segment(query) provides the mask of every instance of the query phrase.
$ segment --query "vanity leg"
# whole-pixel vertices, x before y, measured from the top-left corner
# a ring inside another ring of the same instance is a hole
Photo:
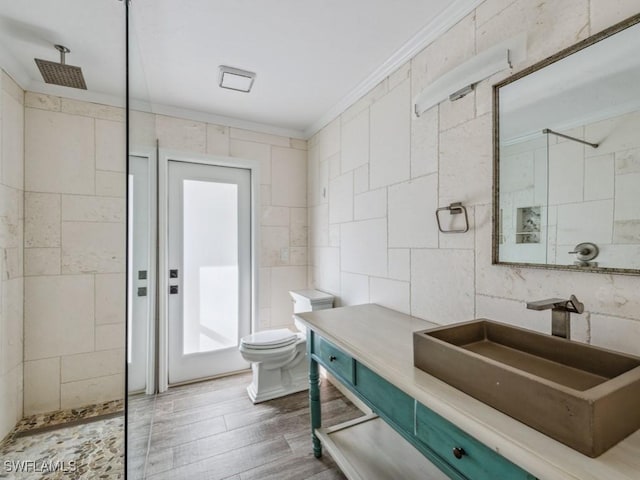
[[[322,455],[322,448],[321,443],[315,433],[315,429],[321,427],[321,409],[319,383],[319,378],[318,363],[309,356],[310,360],[309,367],[309,387],[310,413],[311,419],[312,439],[314,456],[319,459]]]

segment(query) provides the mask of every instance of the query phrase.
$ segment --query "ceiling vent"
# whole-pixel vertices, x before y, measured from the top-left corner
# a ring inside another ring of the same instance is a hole
[[[220,66],[219,86],[222,88],[248,93],[251,89],[255,79],[256,75],[255,73],[227,66]]]

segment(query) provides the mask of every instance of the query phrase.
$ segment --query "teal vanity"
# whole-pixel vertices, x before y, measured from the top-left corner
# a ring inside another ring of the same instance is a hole
[[[640,478],[640,432],[636,432],[597,458],[590,458],[542,434],[414,367],[413,360],[413,332],[438,325],[371,304],[296,315],[309,329],[307,344],[310,366],[310,400],[313,448],[316,458],[321,456],[323,447],[327,449],[348,478],[368,480],[381,479],[431,479],[512,480],[557,479],[628,480]],[[320,411],[319,366],[323,367],[370,408],[374,413],[335,427],[322,428]]]

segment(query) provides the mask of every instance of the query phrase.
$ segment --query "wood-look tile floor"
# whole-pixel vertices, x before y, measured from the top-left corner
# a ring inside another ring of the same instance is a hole
[[[165,393],[154,396],[142,396],[130,398],[128,406],[128,452],[127,459],[129,480],[195,479],[202,480],[325,480],[346,479],[326,451],[321,459],[315,459],[312,455],[307,391],[255,405],[248,398],[246,388],[251,380],[250,372],[237,375],[172,389]],[[323,426],[334,425],[361,416],[362,412],[344,397],[328,381],[323,380],[321,390]]]

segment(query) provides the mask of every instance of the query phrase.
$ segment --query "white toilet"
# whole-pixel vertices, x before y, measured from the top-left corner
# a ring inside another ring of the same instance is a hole
[[[253,378],[251,384],[247,388],[248,395],[254,404],[308,389],[308,365],[306,357],[306,328],[296,320],[295,324],[299,332],[295,333],[287,329],[277,329],[261,331],[241,338],[240,351],[244,359],[252,363]],[[294,303],[294,313],[299,313],[332,308],[334,296],[315,290],[289,291]]]

